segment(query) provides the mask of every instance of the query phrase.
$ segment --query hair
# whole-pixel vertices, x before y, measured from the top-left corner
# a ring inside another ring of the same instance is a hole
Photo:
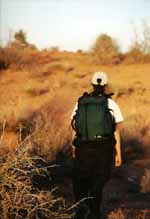
[[[93,85],[92,83],[93,89],[93,93],[92,91],[93,95],[105,94],[103,93],[105,93],[105,89],[106,85],[103,86],[99,85]]]

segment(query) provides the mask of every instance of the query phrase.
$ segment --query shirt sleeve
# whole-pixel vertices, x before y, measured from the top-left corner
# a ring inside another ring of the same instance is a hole
[[[71,115],[70,119],[71,117],[71,121],[72,120],[76,113],[78,107],[78,103],[76,103]]]
[[[112,112],[114,116],[116,123],[122,122],[123,120],[123,116],[119,107],[117,103],[111,99],[109,99],[108,102],[108,106],[109,108]]]

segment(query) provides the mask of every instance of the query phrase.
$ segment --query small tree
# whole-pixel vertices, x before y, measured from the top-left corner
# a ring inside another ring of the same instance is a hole
[[[27,39],[26,33],[21,29],[20,30],[14,33],[14,37],[13,41],[10,41],[8,45],[8,47],[12,47],[16,49],[22,49],[20,50],[25,49],[37,50],[36,46],[35,45],[28,42]]]
[[[59,47],[57,46],[52,46],[50,49],[50,51],[54,52],[58,52],[59,51]]]
[[[26,34],[22,29],[20,30],[14,34],[15,41],[19,42],[17,43],[25,44],[26,46],[27,43]]]
[[[133,40],[130,45],[130,47],[128,51],[125,55],[125,62],[130,64],[133,63],[139,63],[150,62],[150,23],[148,23],[148,21],[144,19],[145,20],[142,20],[140,27],[140,29],[134,26],[133,32],[133,36],[134,36]]]
[[[136,26],[135,28],[134,26],[134,38],[132,43],[131,44],[130,49],[129,51],[134,49],[139,50],[144,54],[142,55],[145,55],[150,54],[150,24],[147,20],[143,19],[145,20],[142,20],[141,25],[139,31]]]
[[[143,53],[146,54],[150,54],[150,23],[149,23],[145,20],[143,20],[142,23],[142,45],[141,45]]]
[[[119,54],[119,47],[115,39],[114,39],[110,36],[106,34],[101,34],[96,40],[96,41],[92,49],[94,53],[97,58],[98,62],[103,63],[101,64],[105,64],[112,63],[114,58],[115,60]]]

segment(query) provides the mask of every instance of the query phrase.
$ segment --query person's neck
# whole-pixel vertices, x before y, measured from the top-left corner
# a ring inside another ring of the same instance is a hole
[[[99,90],[94,90],[92,93],[92,95],[96,96],[100,96],[105,94]]]

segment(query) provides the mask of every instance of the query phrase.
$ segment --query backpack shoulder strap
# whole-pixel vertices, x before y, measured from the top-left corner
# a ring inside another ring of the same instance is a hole
[[[108,94],[103,94],[108,98],[113,98],[111,97],[115,94],[114,93],[110,93]]]
[[[89,96],[91,95],[87,92],[84,92],[83,95],[78,98],[78,102],[79,102],[84,98]]]

